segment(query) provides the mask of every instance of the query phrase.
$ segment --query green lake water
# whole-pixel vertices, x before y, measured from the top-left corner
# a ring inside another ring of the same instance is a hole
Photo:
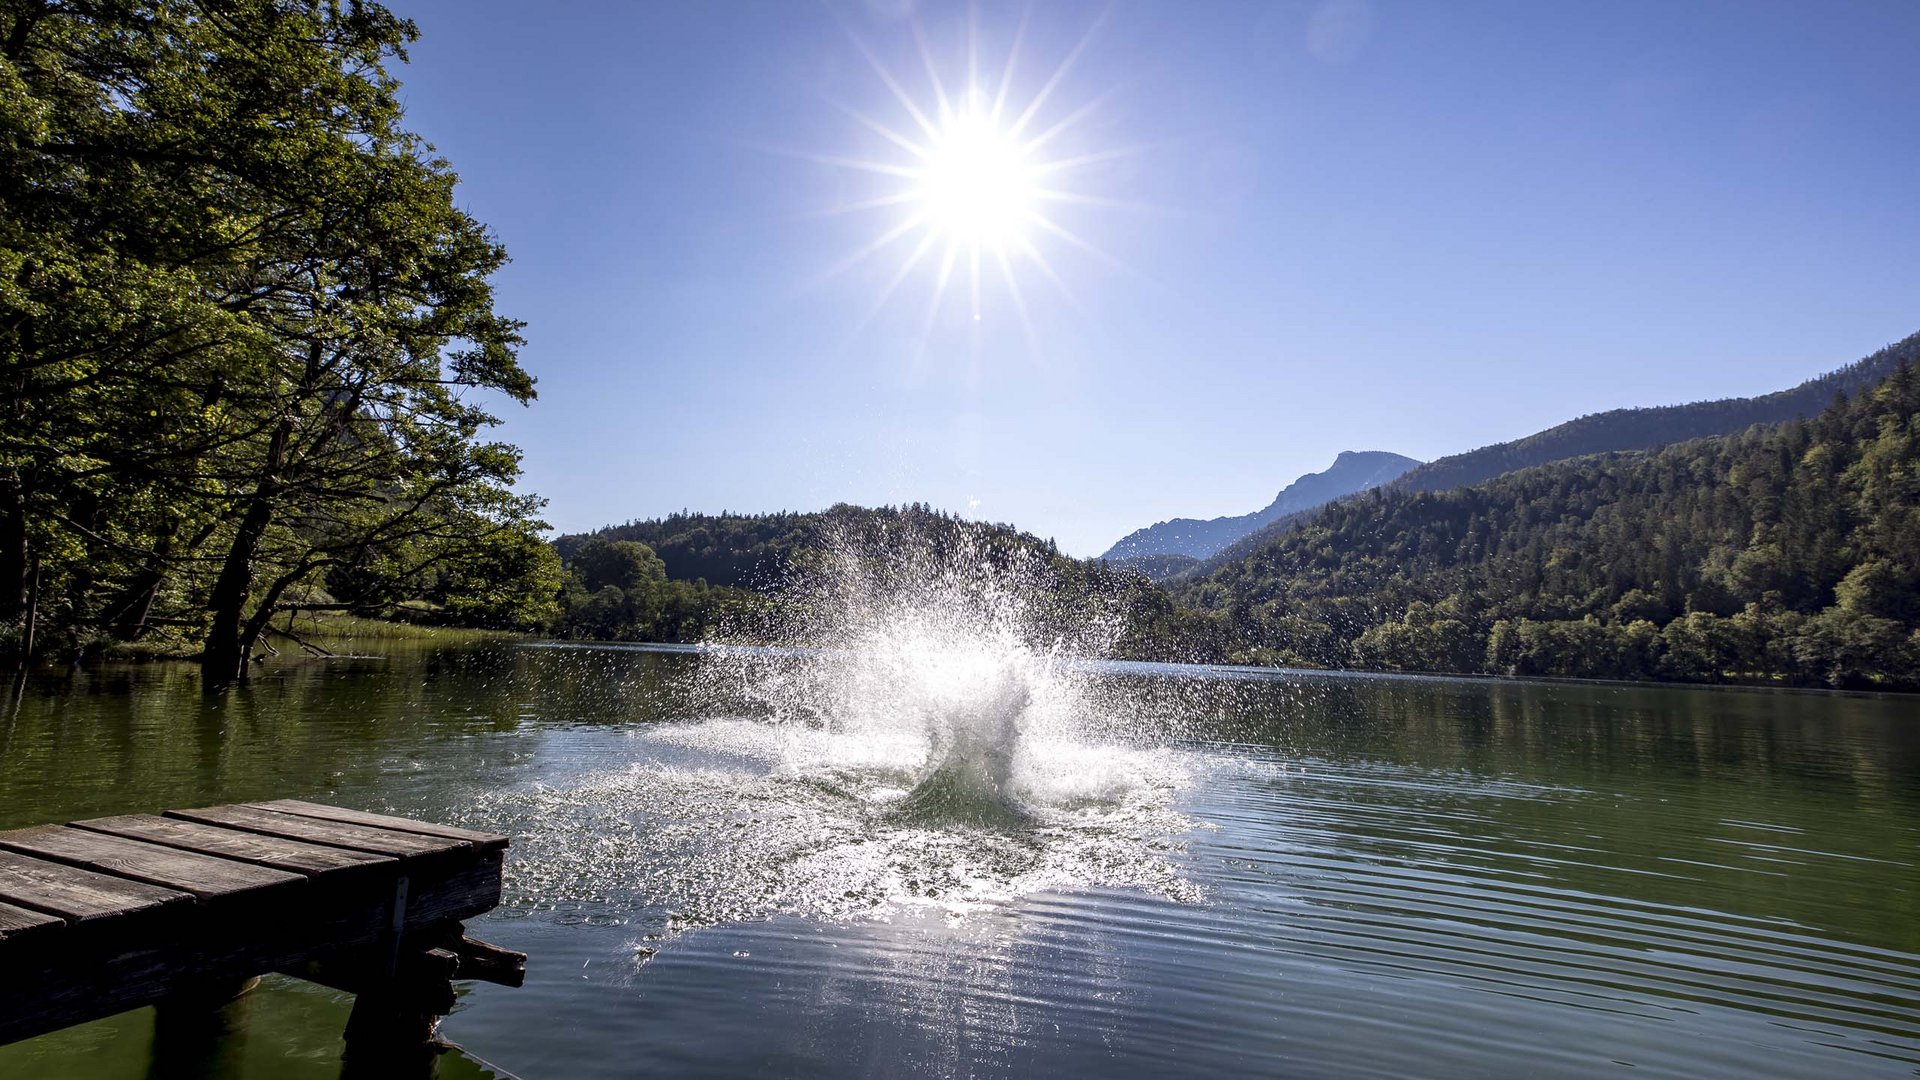
[[[525,988],[472,987],[443,1031],[469,1053],[448,1055],[443,1077],[491,1076],[482,1059],[522,1077],[1403,1077],[1909,1077],[1920,1073],[1920,700],[1908,697],[1404,678],[1114,665],[1090,673],[1100,735],[1024,734],[1013,774],[1030,804],[1007,819],[903,812],[925,745],[883,724],[848,733],[769,710],[753,679],[786,680],[815,660],[785,655],[702,675],[702,657],[677,650],[541,647],[504,643],[277,664],[250,689],[208,700],[183,666],[113,666],[27,680],[0,707],[0,827],[287,796],[511,832],[507,903],[471,931],[532,956]],[[276,977],[245,1001],[232,1034],[189,1068],[192,1075],[277,1079],[336,1076],[346,997]],[[152,1012],[142,1010],[0,1049],[0,1077],[101,1079],[155,1076]]]

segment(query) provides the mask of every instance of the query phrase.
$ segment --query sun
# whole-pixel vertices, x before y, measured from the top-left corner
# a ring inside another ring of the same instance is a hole
[[[1029,159],[1027,146],[995,122],[993,115],[969,102],[965,108],[947,116],[930,139],[924,163],[917,168],[911,198],[926,226],[945,240],[948,246],[973,250],[986,249],[998,256],[1027,246],[1043,192],[1040,170]]]
[[[963,79],[944,79],[925,38],[914,29],[927,84],[920,94],[911,93],[857,37],[853,39],[892,98],[898,115],[885,120],[841,103],[840,109],[884,142],[885,154],[870,158],[805,154],[817,161],[874,175],[883,185],[873,196],[834,208],[831,213],[869,212],[885,218],[875,237],[829,271],[830,276],[857,265],[901,253],[866,318],[871,319],[917,270],[931,274],[932,290],[922,332],[923,346],[952,289],[965,289],[974,321],[983,319],[983,297],[995,277],[1033,343],[1034,331],[1021,281],[1023,274],[1039,274],[1070,302],[1074,299],[1042,247],[1061,244],[1118,263],[1061,222],[1061,208],[1073,205],[1126,205],[1074,190],[1075,172],[1132,153],[1126,149],[1062,151],[1063,144],[1076,143],[1076,128],[1106,100],[1099,97],[1053,118],[1050,107],[1098,25],[1091,29],[1029,97],[1016,93],[1016,68],[1026,27],[1022,21],[997,80],[982,80],[974,27],[969,23]]]

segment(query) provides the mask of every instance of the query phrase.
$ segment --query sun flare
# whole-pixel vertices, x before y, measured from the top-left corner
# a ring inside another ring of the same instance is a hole
[[[1041,195],[1039,172],[1028,160],[1026,146],[995,123],[991,115],[971,106],[946,118],[933,139],[913,192],[914,200],[927,225],[951,246],[989,249],[998,255],[1025,245]]]
[[[899,258],[867,317],[872,318],[917,270],[932,277],[932,290],[922,332],[923,345],[954,289],[965,289],[973,321],[982,320],[986,294],[1009,301],[1032,344],[1035,332],[1020,278],[1037,273],[1070,301],[1073,297],[1042,246],[1062,245],[1116,262],[1061,221],[1061,210],[1072,205],[1117,205],[1074,189],[1075,172],[1131,153],[1124,150],[1063,150],[1077,141],[1078,128],[1103,102],[1097,98],[1052,119],[1048,108],[1093,34],[1093,28],[1029,97],[1016,93],[1016,68],[1025,26],[1015,32],[1006,64],[996,80],[982,80],[973,29],[969,29],[964,80],[944,80],[924,37],[915,32],[926,77],[926,93],[912,94],[863,43],[860,49],[892,97],[899,114],[890,120],[842,106],[860,125],[884,141],[885,153],[871,158],[810,155],[824,162],[874,175],[883,184],[872,196],[839,206],[834,212],[872,212],[885,219],[876,236],[835,267],[834,273],[874,259]]]

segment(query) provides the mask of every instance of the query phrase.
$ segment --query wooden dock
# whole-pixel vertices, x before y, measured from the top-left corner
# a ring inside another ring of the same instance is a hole
[[[160,1005],[160,1017],[203,1015],[236,998],[260,974],[282,971],[357,995],[345,1036],[349,1075],[358,1060],[365,1075],[408,1075],[436,1054],[435,1026],[453,1007],[455,978],[521,985],[526,957],[471,939],[460,923],[499,904],[507,837],[294,800],[281,800],[95,819],[0,832],[0,1045],[145,1005]]]

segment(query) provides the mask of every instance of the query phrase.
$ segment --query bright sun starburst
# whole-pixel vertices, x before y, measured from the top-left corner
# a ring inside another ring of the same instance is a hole
[[[889,219],[875,238],[840,264],[842,269],[900,251],[898,265],[873,305],[876,313],[917,269],[930,267],[934,282],[926,323],[929,331],[952,286],[965,284],[974,320],[982,318],[982,274],[997,274],[1030,338],[1034,335],[1017,271],[1030,267],[1066,294],[1066,286],[1040,247],[1043,238],[1111,259],[1057,220],[1055,208],[1065,204],[1101,204],[1109,202],[1074,191],[1067,179],[1074,170],[1121,155],[1119,151],[1059,156],[1062,138],[1101,103],[1093,100],[1051,123],[1043,120],[1049,102],[1092,37],[1092,29],[1030,98],[1014,101],[1016,66],[1025,29],[1022,22],[997,83],[982,85],[972,27],[968,35],[965,79],[950,89],[923,38],[915,32],[928,83],[926,95],[912,95],[869,50],[861,48],[908,124],[890,124],[852,108],[845,110],[866,128],[882,137],[895,153],[878,161],[819,156],[818,160],[884,177],[890,186],[877,195],[836,211],[884,211]]]
[[[939,234],[950,247],[988,248],[999,254],[1024,245],[1043,193],[1039,171],[1028,159],[1028,147],[970,101],[963,109],[946,116],[931,139],[922,164],[917,168],[912,196],[926,225]]]

